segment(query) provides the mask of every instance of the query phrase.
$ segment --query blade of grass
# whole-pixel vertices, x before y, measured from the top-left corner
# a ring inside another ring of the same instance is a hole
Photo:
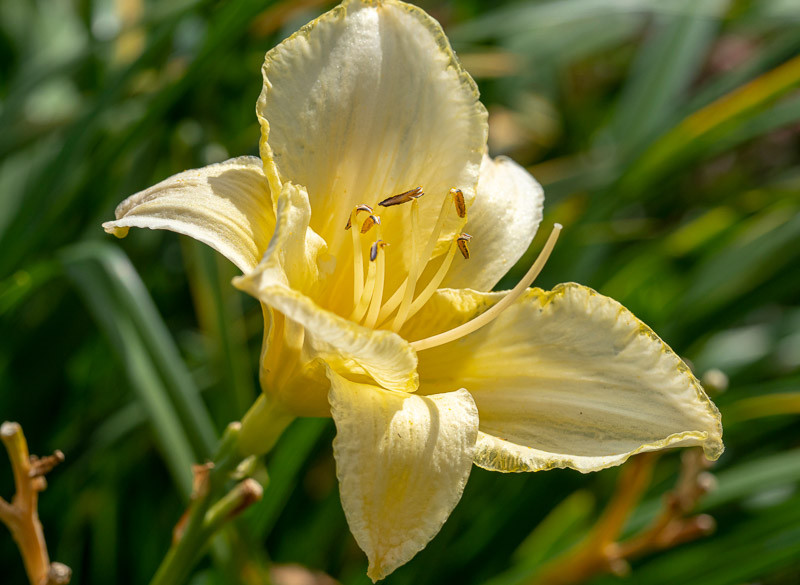
[[[634,151],[654,135],[662,131],[666,123],[671,121],[671,116],[685,99],[686,90],[702,65],[709,47],[720,24],[719,20],[728,4],[727,0],[693,0],[689,2],[682,0],[671,4],[678,9],[674,13],[657,15],[653,29],[640,50],[616,108],[615,116],[611,124],[611,130],[624,153]]]
[[[187,271],[198,320],[212,350],[226,395],[226,399],[221,405],[229,420],[240,418],[252,404],[256,396],[245,331],[243,325],[244,319],[239,292],[229,283],[235,273],[229,263],[217,253],[203,244],[189,239],[181,239],[182,248],[187,259]],[[232,395],[232,401],[227,395]]]
[[[621,182],[621,187],[625,192],[640,194],[646,185],[657,181],[681,162],[691,160],[711,142],[715,141],[788,91],[800,85],[800,56],[797,56],[690,115],[674,128],[668,132],[649,148],[635,164]]]
[[[172,405],[175,414],[186,434],[196,461],[208,458],[216,443],[216,434],[209,415],[170,335],[143,284],[127,258],[116,248],[110,245],[94,243],[83,243],[66,249],[61,256],[70,274],[77,267],[91,267],[103,288],[90,290],[91,282],[83,281],[82,290],[87,294],[104,294],[104,306],[129,320],[135,336],[146,351],[153,369],[160,379],[160,383]],[[113,315],[106,314],[103,323],[106,328],[114,324]]]
[[[123,364],[128,380],[148,415],[156,442],[171,474],[184,499],[188,501],[192,486],[191,467],[196,460],[189,441],[158,372],[144,341],[133,322],[133,314],[127,311],[118,295],[117,289],[108,273],[92,254],[90,249],[73,248],[64,251],[62,256],[66,270],[86,300],[87,306],[109,338]]]

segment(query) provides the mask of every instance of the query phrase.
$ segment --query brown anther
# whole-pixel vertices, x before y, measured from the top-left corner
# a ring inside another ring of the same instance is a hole
[[[359,204],[361,205],[356,206],[349,216],[345,227],[345,231],[351,229],[352,225],[352,221],[353,217],[357,215],[359,211],[365,211],[372,214],[373,210],[370,206],[363,204]]]
[[[389,245],[388,243],[382,240],[378,240],[372,244],[370,248],[370,261],[375,261],[377,257],[378,251],[379,248],[383,248]]]
[[[449,191],[452,197],[455,205],[456,212],[459,218],[466,218],[466,205],[463,193],[460,189],[454,188]]]
[[[371,215],[363,222],[360,232],[363,234],[367,233],[374,225],[380,225],[381,221],[379,216]]]
[[[460,252],[465,259],[470,259],[470,254],[468,246],[468,242],[472,239],[471,235],[465,233],[461,233],[457,239],[457,244]]]
[[[386,207],[402,204],[421,197],[424,193],[422,186],[419,186],[415,188],[389,197],[378,203],[378,205]]]

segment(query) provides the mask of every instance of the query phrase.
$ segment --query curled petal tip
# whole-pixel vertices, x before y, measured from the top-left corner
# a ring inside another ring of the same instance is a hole
[[[106,222],[102,224],[102,226],[106,233],[112,234],[116,237],[121,239],[126,237],[129,231],[129,227],[122,227],[114,225],[114,222]]]

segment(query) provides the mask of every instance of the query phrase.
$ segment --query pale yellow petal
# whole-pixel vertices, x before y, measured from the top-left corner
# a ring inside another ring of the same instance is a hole
[[[451,267],[441,286],[452,288],[468,288],[481,291],[491,290],[497,283],[514,265],[527,250],[541,222],[544,197],[543,189],[529,172],[509,158],[483,156],[475,201],[469,210],[468,221],[464,231],[471,235],[470,250],[471,258],[467,261],[456,260]]]
[[[261,159],[254,157],[240,157],[220,163],[180,173],[126,199],[116,209],[116,220],[104,223],[104,230],[119,237],[126,236],[130,227],[165,229],[189,236],[210,246],[222,254],[244,272],[253,269],[258,263],[267,246],[275,223],[268,183],[263,173]]]
[[[370,385],[352,382],[331,373],[330,407],[338,431],[333,445],[343,507],[353,536],[369,558],[368,574],[374,581],[381,579],[409,560],[435,536],[459,500],[470,472],[478,428],[478,412],[468,392],[463,389],[425,397],[389,391]]]
[[[389,331],[368,329],[322,308],[311,297],[319,292],[321,265],[325,264],[324,242],[307,226],[310,210],[305,189],[286,182],[278,199],[277,222],[274,236],[262,261],[254,270],[234,280],[234,285],[253,296],[274,312],[265,311],[265,345],[262,352],[261,379],[265,391],[277,394],[296,414],[322,416],[328,415],[327,391],[329,386],[325,374],[325,364],[337,372],[370,377],[386,388],[411,392],[417,389],[416,355],[407,342],[398,335]]]
[[[493,322],[460,340],[419,353],[420,390],[426,393],[462,385],[473,395],[480,413],[480,435],[476,456],[477,465],[500,471],[528,471],[566,466],[585,472],[619,464],[634,453],[672,446],[701,445],[709,458],[717,458],[722,451],[720,415],[686,365],[657,335],[617,302],[578,284],[565,284],[549,292],[532,288]],[[464,322],[485,310],[499,299],[502,293],[482,293],[466,290],[442,290],[402,333],[413,340]]]
[[[340,270],[349,271],[351,254],[349,234],[343,228],[354,205],[369,204],[382,214],[384,240],[391,244],[396,266],[407,264],[409,204],[386,209],[375,207],[383,198],[422,185],[426,194],[420,201],[423,234],[430,233],[443,200],[454,186],[462,189],[470,202],[473,197],[487,132],[485,108],[479,103],[476,85],[457,61],[439,24],[417,7],[390,0],[379,2],[350,0],[311,23],[268,53],[263,67],[264,85],[256,108],[262,128],[262,157],[273,188],[286,180],[307,186],[313,212],[310,226],[326,240]],[[453,234],[459,221],[451,210],[445,232]],[[387,286],[394,287],[400,271],[387,274]]]

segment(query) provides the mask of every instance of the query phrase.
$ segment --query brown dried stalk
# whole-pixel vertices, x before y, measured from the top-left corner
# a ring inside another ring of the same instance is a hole
[[[64,459],[63,453],[56,451],[53,455],[41,458],[29,455],[28,446],[20,425],[14,422],[4,422],[0,427],[0,437],[8,453],[14,476],[16,491],[10,503],[0,496],[0,519],[9,529],[20,550],[28,577],[31,585],[67,585],[71,578],[71,569],[63,564],[50,562],[42,527],[38,514],[38,494],[45,489],[47,484],[44,475]]]
[[[702,496],[714,487],[714,478],[707,470],[711,464],[698,449],[684,451],[680,476],[675,488],[664,496],[664,507],[653,522],[637,534],[622,542],[617,541],[626,523],[651,481],[652,471],[658,455],[654,453],[640,454],[623,467],[613,498],[588,536],[575,547],[546,565],[530,585],[569,585],[581,583],[594,576],[606,573],[625,575],[630,572],[629,560],[710,534],[716,528],[713,518],[704,514],[687,517]]]

